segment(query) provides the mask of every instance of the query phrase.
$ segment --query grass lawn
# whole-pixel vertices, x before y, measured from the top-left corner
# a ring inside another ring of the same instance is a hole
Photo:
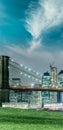
[[[63,113],[61,112],[51,112],[50,110],[50,112],[38,110],[24,110],[20,109],[8,108],[0,108],[0,130],[63,130]]]

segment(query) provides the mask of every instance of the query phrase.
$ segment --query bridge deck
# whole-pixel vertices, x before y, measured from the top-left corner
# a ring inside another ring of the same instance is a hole
[[[20,86],[22,87],[12,87],[8,88],[11,90],[15,90],[26,91],[48,91],[59,92],[63,92],[63,88],[49,88],[37,87],[33,88],[25,86]]]

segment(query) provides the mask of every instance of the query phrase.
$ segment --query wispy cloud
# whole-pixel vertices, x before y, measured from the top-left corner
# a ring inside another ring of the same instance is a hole
[[[26,23],[26,27],[27,31],[31,34],[33,38],[31,43],[30,44],[30,48],[28,49],[34,48],[31,50],[33,50],[38,47],[37,44],[39,45],[41,40],[39,39],[43,38],[39,36],[43,33],[43,31],[48,29],[49,28],[56,26],[62,22],[63,22],[63,1],[61,0],[57,0],[59,1],[55,0],[51,1],[53,0],[46,0],[42,1],[44,0],[39,0],[37,8],[33,8],[33,6],[29,6],[28,13],[27,11]],[[33,2],[32,4],[34,4]]]

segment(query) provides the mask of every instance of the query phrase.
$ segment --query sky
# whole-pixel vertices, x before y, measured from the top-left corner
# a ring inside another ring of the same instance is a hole
[[[0,0],[0,55],[7,55],[9,56],[17,62],[20,63],[24,64],[24,65],[29,67],[32,69],[41,73],[45,72],[49,70],[49,65],[51,64],[57,68],[59,72],[62,68],[63,70],[63,0]]]

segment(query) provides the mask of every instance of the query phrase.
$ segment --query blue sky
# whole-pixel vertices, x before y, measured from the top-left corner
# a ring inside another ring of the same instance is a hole
[[[23,64],[29,67],[30,67],[36,71],[38,71],[41,73],[48,70],[49,69],[49,65],[50,63],[53,64],[58,67],[58,70],[63,69],[63,0],[0,0],[0,54],[3,55],[8,55],[12,58],[16,60],[15,61]]]

